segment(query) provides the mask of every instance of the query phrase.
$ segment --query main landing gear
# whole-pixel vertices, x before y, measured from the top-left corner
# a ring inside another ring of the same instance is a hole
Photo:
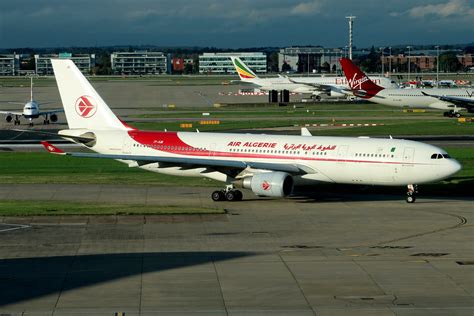
[[[411,184],[407,186],[407,193],[406,202],[409,203],[414,203],[416,200],[416,194],[418,193],[418,189],[417,185],[413,185]]]
[[[458,112],[453,110],[449,110],[451,111],[444,112],[443,115],[444,117],[448,117],[452,118],[453,117],[460,118],[462,116],[461,113]]]
[[[227,185],[225,189],[221,190],[214,191],[211,195],[211,197],[213,201],[225,201],[223,200],[232,201],[241,201],[243,197],[243,195],[241,191],[235,189],[233,185]]]

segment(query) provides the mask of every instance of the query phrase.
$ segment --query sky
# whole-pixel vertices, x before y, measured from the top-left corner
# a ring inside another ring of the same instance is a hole
[[[361,47],[399,45],[442,44],[474,43],[474,0],[278,0],[21,0],[0,0],[0,48],[39,47],[70,47],[128,45],[155,45],[165,47],[193,46],[227,48],[242,48],[272,46],[320,45],[327,47],[343,47],[348,45],[348,24],[345,16],[355,15],[354,30],[354,46]]]

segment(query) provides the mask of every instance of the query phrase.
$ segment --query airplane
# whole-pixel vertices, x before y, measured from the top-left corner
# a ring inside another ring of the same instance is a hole
[[[279,75],[277,78],[259,78],[239,57],[231,56],[232,62],[240,78],[240,82],[254,85],[265,91],[277,90],[278,91],[287,90],[291,92],[300,93],[311,94],[318,100],[320,100],[322,95],[329,97],[348,97],[347,90],[351,90],[345,77],[288,77]],[[372,79],[383,87],[392,88],[399,87],[396,83],[388,78],[384,77],[372,77]]]
[[[459,88],[441,89],[436,88],[426,89],[387,89],[378,85],[371,80],[349,59],[345,58],[341,58],[340,63],[354,95],[372,102],[385,105],[412,108],[428,108],[441,110],[445,110],[444,116],[453,117],[461,117],[460,110],[466,110],[470,113],[474,113],[474,89],[463,89]]]
[[[47,142],[41,142],[50,153],[78,157],[112,159],[149,171],[178,176],[206,177],[226,183],[225,189],[213,191],[210,198],[215,201],[233,201],[242,200],[243,194],[238,188],[250,189],[255,195],[269,197],[285,197],[291,194],[295,186],[303,184],[333,183],[390,186],[407,186],[407,202],[412,203],[416,200],[417,185],[440,180],[452,175],[461,169],[461,165],[444,150],[429,144],[407,140],[342,137],[312,137],[307,129],[302,129],[302,136],[291,136],[255,134],[154,131],[138,130],[121,121],[112,111],[71,60],[52,59],[53,68],[69,128],[58,132],[59,137],[81,144],[94,152],[66,152]]]
[[[0,111],[1,114],[6,114],[5,119],[8,123],[12,122],[16,125],[20,125],[20,117],[23,117],[28,120],[31,127],[33,124],[33,120],[42,116],[44,117],[43,124],[45,125],[51,122],[56,122],[58,119],[57,113],[64,112],[64,109],[58,109],[45,111],[41,111],[40,108],[39,103],[33,99],[33,79],[31,76],[30,93],[30,101],[24,104],[23,110],[22,112],[8,111]]]

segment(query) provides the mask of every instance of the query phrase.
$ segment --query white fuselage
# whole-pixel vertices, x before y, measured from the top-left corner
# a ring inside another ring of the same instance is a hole
[[[283,77],[279,77],[277,78],[262,78],[250,79],[244,80],[254,84],[262,90],[267,91],[275,90],[279,91],[283,90],[287,90],[291,92],[298,93],[319,94],[324,92],[310,85],[314,84],[333,87],[331,92],[341,92],[337,96],[347,95],[341,91],[350,89],[346,78],[342,77],[289,77],[291,78]],[[396,83],[385,77],[373,77],[370,79],[379,85],[386,88],[395,88],[397,87]]]
[[[40,114],[39,104],[35,101],[31,101],[27,103],[26,103],[23,109],[23,115],[24,117],[29,119],[38,118]]]
[[[391,106],[421,108],[430,108],[442,110],[451,110],[456,109],[456,106],[451,103],[442,101],[433,97],[423,95],[422,92],[425,92],[431,95],[460,97],[474,100],[474,90],[470,89],[435,89],[383,89],[374,96],[367,100],[377,103]]]
[[[385,185],[393,186],[431,182],[446,178],[459,170],[461,165],[455,160],[448,158],[432,158],[434,154],[447,155],[444,151],[434,146],[418,142],[403,140],[336,137],[288,136],[221,133],[153,132],[133,130],[129,131],[109,130],[111,131],[91,131],[96,135],[97,141],[91,149],[102,154],[165,157],[187,157],[216,160],[223,159],[227,160],[290,164],[296,165],[308,171],[299,176],[295,176],[296,182],[322,182],[352,184]],[[203,176],[226,182],[226,175],[207,167],[191,168],[172,167],[158,163],[152,163],[139,166],[150,171],[187,176]],[[66,130],[59,133],[73,135],[74,130]],[[248,170],[249,174],[263,170]]]

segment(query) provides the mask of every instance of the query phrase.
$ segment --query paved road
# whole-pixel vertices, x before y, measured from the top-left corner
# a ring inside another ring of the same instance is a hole
[[[299,198],[280,200],[258,199],[246,192],[245,201],[236,203],[224,202],[218,205],[228,210],[227,215],[191,216],[129,216],[0,218],[0,313],[19,315],[111,315],[115,312],[124,312],[128,315],[439,315],[472,315],[474,311],[474,249],[472,239],[474,232],[474,199],[421,199],[411,206],[396,196],[338,195],[313,199]],[[24,199],[26,191],[32,199],[90,201],[100,203],[110,202],[210,206],[215,205],[208,197],[210,188],[184,188],[100,185],[0,185],[0,198]]]

